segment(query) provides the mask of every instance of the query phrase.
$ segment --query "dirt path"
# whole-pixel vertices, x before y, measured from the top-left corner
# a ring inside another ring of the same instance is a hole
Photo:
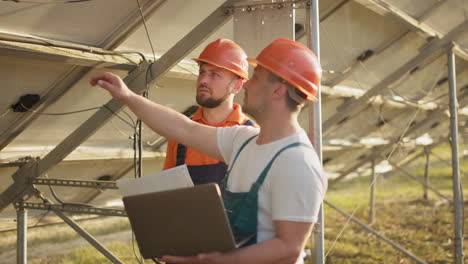
[[[41,244],[32,248],[28,248],[28,261],[35,263],[46,263],[40,261],[36,262],[35,259],[45,259],[52,256],[57,255],[61,255],[69,253],[79,248],[84,247],[91,246],[85,239],[81,238],[65,242],[57,243],[49,243]],[[116,233],[94,237],[101,243],[111,242],[114,241],[131,242],[131,231],[124,231]],[[1,252],[0,255],[0,264],[7,264],[16,263],[16,250],[9,250],[11,251]]]

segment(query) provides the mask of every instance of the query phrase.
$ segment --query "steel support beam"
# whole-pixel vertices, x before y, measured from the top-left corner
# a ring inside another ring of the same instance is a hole
[[[436,30],[412,17],[412,16],[392,5],[384,0],[354,0],[354,1],[371,10],[377,13],[382,16],[389,16],[395,19],[408,27],[413,31],[418,32],[422,32],[426,36],[439,38],[443,35]]]
[[[120,54],[109,51],[91,47],[86,51],[68,48],[64,48],[47,45],[34,44],[6,41],[0,40],[0,56],[25,59],[45,61],[79,66],[83,66],[97,68],[107,68],[130,71],[137,67],[142,60],[141,56],[134,54]]]
[[[425,37],[429,37],[442,38],[442,34],[434,28],[427,24],[421,21],[426,18],[437,8],[448,0],[443,0],[439,1],[424,14],[419,19],[416,19],[404,11],[398,8],[387,2],[387,0],[354,0],[354,1],[371,10],[383,16],[390,16],[400,22],[407,26],[411,31],[422,33]],[[454,41],[455,48],[455,52],[461,57],[465,60],[468,60],[468,51],[462,48]]]
[[[72,228],[78,233],[94,247],[106,257],[113,263],[118,264],[123,264],[123,262],[115,256],[106,248],[101,244],[92,236],[85,230],[80,227],[75,221],[67,216],[62,212],[58,210],[53,210],[56,215],[58,216]]]
[[[348,213],[342,210],[336,206],[326,200],[323,202],[344,216],[352,221],[357,224],[366,231],[376,236],[380,239],[394,248],[399,251],[406,255],[416,262],[422,264],[428,264],[410,252],[406,250],[397,244],[390,240],[359,220]]]
[[[464,208],[461,188],[462,188],[460,179],[458,133],[458,115],[457,111],[458,107],[457,102],[456,74],[455,57],[452,47],[450,47],[447,54],[448,58],[449,78],[449,86],[450,126],[451,130],[450,137],[451,141],[452,159],[453,189],[454,217],[454,238],[455,244],[454,253],[454,264],[464,264],[463,239],[463,212]]]
[[[96,207],[64,204],[40,203],[19,202],[15,205],[18,207],[22,206],[23,208],[37,210],[42,210],[49,211],[49,210],[66,212],[78,214],[87,214],[107,216],[115,216],[126,217],[126,211],[121,209],[100,208]]]
[[[430,161],[430,150],[426,147],[424,147],[424,153],[426,157],[425,169],[424,174],[424,180],[425,186],[423,186],[423,199],[428,200],[428,189],[425,185],[429,185],[429,179]]]
[[[36,178],[32,180],[32,184],[39,185],[51,185],[55,186],[78,187],[91,188],[104,189],[118,189],[117,185],[116,185],[115,181],[109,181],[87,180],[77,180],[63,179],[41,178]]]
[[[137,3],[135,3],[135,8],[131,15],[124,21],[121,22],[118,27],[113,30],[100,44],[99,46],[108,49],[113,50],[117,48],[121,44],[143,24],[140,12],[138,9]],[[170,1],[166,0],[152,0],[145,3],[141,8],[144,16],[147,20],[152,16],[164,5]]]
[[[379,161],[383,159],[382,157],[383,153],[387,153],[393,146],[399,142],[400,138],[398,138],[388,144],[376,147],[367,157],[358,162],[351,167],[341,172],[339,176],[328,182],[330,186],[346,177],[348,175],[372,160],[372,159],[377,158],[379,159],[375,161]],[[420,131],[427,131],[433,123],[442,123],[447,121],[446,108],[441,108],[430,112],[425,119],[412,126],[406,131],[405,135],[416,134],[421,134]],[[460,97],[459,106],[463,107],[468,104],[468,90],[462,95]],[[407,161],[406,161],[397,165],[402,166],[413,161],[418,158],[425,153],[423,152],[419,155],[414,157]],[[441,143],[438,142],[430,146],[431,149]]]
[[[21,206],[17,208],[17,263],[20,264],[26,264],[27,262],[27,225],[28,215],[27,211],[23,206],[22,208]]]
[[[337,113],[326,120],[323,125],[323,131],[324,135],[328,134],[338,127],[338,125],[349,117],[354,115],[363,110],[367,106],[367,102],[374,96],[378,94],[403,76],[424,61],[431,58],[433,59],[438,57],[444,52],[444,48],[459,37],[464,32],[468,31],[468,20],[458,26],[440,40],[433,40],[426,46],[422,48],[419,54],[370,89],[363,95],[356,99],[349,99],[343,104],[337,108]]]
[[[375,159],[373,159],[371,163],[372,174],[371,175],[371,185],[370,196],[369,215],[369,224],[373,224],[375,219],[375,190],[376,180],[377,178],[375,168],[376,164],[375,163]]]
[[[232,15],[228,8],[233,4],[234,0],[228,0],[205,19],[161,57],[158,61],[154,63],[148,68],[144,62],[136,69],[129,74],[124,80],[131,90],[137,93],[143,92],[147,87],[147,74],[150,83],[153,83],[188,54],[204,40],[216,30],[229,20]],[[30,175],[34,173],[33,178],[40,176],[61,161],[83,142],[92,135],[114,115],[108,109],[117,112],[125,106],[114,98],[107,103],[105,107],[99,110],[59,144],[41,160],[37,163],[37,169],[33,172],[29,167],[23,166],[14,174],[23,175]],[[9,204],[15,201],[22,196],[26,187],[16,182],[8,188],[6,192],[0,195],[0,212]]]
[[[348,78],[349,77],[355,72],[362,67],[362,63],[366,63],[365,61],[363,62],[356,60],[341,74],[335,78],[331,80],[324,84],[332,88]],[[373,54],[371,58],[376,57],[385,51],[400,40],[407,35],[410,31],[403,31],[405,32],[401,32],[396,35],[391,39],[375,49]]]
[[[431,155],[435,157],[440,161],[445,163],[450,166],[452,165],[451,161],[444,160],[444,159],[437,154],[433,152],[430,152]],[[466,176],[468,176],[468,173],[460,168],[460,173]]]
[[[414,180],[432,191],[440,197],[450,202],[451,203],[453,202],[451,198],[445,195],[440,192],[435,188],[430,185],[427,184],[422,180],[415,176],[410,173],[393,162],[389,161],[390,162],[388,163],[401,172],[406,176]]]
[[[322,22],[324,21],[338,10],[344,6],[351,1],[349,0],[341,0],[339,3],[332,7],[327,10],[323,10],[323,8],[322,8],[318,11],[321,12],[320,17],[320,22]]]
[[[79,199],[85,203],[88,203],[95,199],[98,195],[102,193],[102,190],[100,189],[94,189],[96,190],[91,190],[90,192],[80,195],[76,196],[76,199]],[[126,175],[129,171],[133,169],[134,167],[133,163],[129,166],[128,166],[119,172],[115,175],[112,175],[111,181],[115,181],[121,178]]]
[[[376,57],[385,51],[394,44],[411,32],[411,30],[406,30],[397,34],[390,40],[385,42],[384,44],[373,50],[374,52],[372,57]],[[351,65],[344,73],[327,83],[328,86],[333,87],[337,85],[352,75],[355,71],[361,67],[361,63],[366,63],[357,61]],[[419,20],[422,21],[426,18],[443,3],[448,0],[441,0],[433,5],[432,7],[419,17]],[[366,1],[368,0],[363,0]]]
[[[321,101],[322,103],[320,84],[316,95],[317,101],[315,102],[309,102],[309,136],[316,151],[321,163],[323,159],[322,154],[322,126]],[[319,6],[319,0],[311,0],[311,6],[309,10],[309,20],[306,28],[309,29],[308,40],[308,46],[316,55],[320,62],[320,31],[319,27],[320,23]],[[318,215],[318,221],[317,219],[318,228],[312,234],[311,240],[311,245],[313,245],[313,256],[314,264],[321,264],[325,263],[325,256],[324,252],[325,248],[324,241],[324,217],[323,204],[321,204]]]
[[[388,153],[391,148],[400,141],[400,138],[394,140],[388,144],[379,146],[374,148],[370,154],[365,158],[355,164],[351,167],[341,172],[339,176],[329,181],[329,185],[332,185],[337,182],[344,178],[348,175],[372,160],[377,158],[376,163],[384,158],[382,158],[383,153]],[[438,122],[438,123],[447,122],[446,108],[441,108],[430,112],[425,119],[412,126],[406,131],[405,135],[416,134],[421,134],[417,131],[426,131],[430,128],[431,124]],[[462,107],[468,103],[468,96],[464,96],[468,94],[468,93],[461,97],[460,106]],[[435,143],[431,148],[438,144],[440,143]],[[412,162],[412,160],[407,162]]]

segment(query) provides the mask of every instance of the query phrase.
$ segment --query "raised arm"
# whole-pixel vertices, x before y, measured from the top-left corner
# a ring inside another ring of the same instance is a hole
[[[116,99],[128,106],[132,112],[154,131],[162,136],[179,142],[207,155],[219,160],[223,160],[218,148],[216,132],[216,128],[199,124],[174,110],[155,103],[131,91],[119,76],[108,72],[96,74],[90,82],[93,86],[98,85],[108,91]]]

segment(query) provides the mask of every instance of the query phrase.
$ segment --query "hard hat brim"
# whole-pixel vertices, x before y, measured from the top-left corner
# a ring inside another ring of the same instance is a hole
[[[207,63],[215,66],[229,71],[237,75],[243,79],[245,80],[243,81],[247,81],[250,79],[246,75],[238,71],[231,69],[228,68],[220,65],[212,61],[204,59],[193,58],[191,59],[195,61],[199,64],[201,62]]]
[[[277,71],[266,65],[260,62],[255,59],[249,58],[247,58],[247,60],[253,67],[257,67],[259,64],[262,68],[263,67],[280,77],[298,89],[306,95],[307,95],[307,100],[314,102],[318,101],[317,100],[317,98],[313,95],[311,94],[305,89],[301,86],[294,82]],[[318,87],[315,87],[318,92]]]

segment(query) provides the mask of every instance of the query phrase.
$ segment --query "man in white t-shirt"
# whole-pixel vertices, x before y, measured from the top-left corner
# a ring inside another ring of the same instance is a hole
[[[170,138],[217,159],[229,164],[228,173],[221,185],[226,206],[230,213],[229,218],[235,235],[254,235],[248,246],[226,253],[212,252],[202,253],[192,257],[166,256],[161,260],[173,263],[231,263],[235,264],[262,263],[303,263],[302,254],[306,241],[311,232],[327,187],[327,182],[316,154],[306,134],[297,121],[300,110],[307,100],[314,101],[321,75],[321,70],[318,60],[311,50],[300,43],[286,39],[277,39],[264,49],[255,60],[249,59],[250,63],[256,67],[252,77],[244,86],[245,90],[243,109],[255,119],[261,128],[241,126],[218,128],[198,124],[175,111],[152,102],[130,91],[119,77],[110,73],[97,74],[91,81],[92,85],[98,85],[110,92],[113,97],[125,104],[152,129],[163,136]]]

